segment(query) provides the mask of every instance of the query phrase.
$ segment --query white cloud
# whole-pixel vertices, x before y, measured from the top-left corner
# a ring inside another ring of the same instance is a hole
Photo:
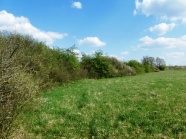
[[[78,43],[80,45],[94,46],[98,47],[103,46],[107,45],[106,44],[105,42],[99,41],[101,40],[97,37],[86,37],[86,38],[79,40]]]
[[[35,27],[31,24],[28,18],[21,16],[22,17],[17,17],[12,14],[5,11],[0,11],[0,31],[7,31],[14,32],[26,35],[30,35],[31,36],[35,39],[37,39],[44,42],[48,45],[52,44],[56,39],[61,39],[66,36],[68,35],[66,34],[61,34],[54,32],[48,32],[42,31]]]
[[[149,28],[150,32],[152,32],[158,35],[163,35],[167,33],[169,31],[173,30],[176,25],[175,23],[168,24],[164,23],[160,23],[162,24],[159,24]]]
[[[146,36],[138,40],[141,42],[141,43],[134,48],[141,48],[145,49],[152,48],[179,48],[186,49],[186,35],[183,35],[185,36],[181,36],[180,38],[171,38],[161,37],[154,39],[148,36]]]
[[[125,52],[120,53],[125,56],[129,55],[129,52],[127,51],[123,51]]]
[[[73,8],[82,9],[82,5],[81,2],[73,2],[72,5]]]
[[[118,56],[113,54],[110,54],[109,57],[118,58]]]
[[[165,55],[169,58],[177,58],[175,59],[181,58],[186,55],[183,53],[185,52],[173,52],[169,53],[165,53]]]
[[[175,20],[173,21],[180,20],[184,22],[186,19],[186,4],[185,0],[140,0],[136,0],[136,10],[135,8],[134,14],[141,13],[147,16],[154,15],[160,17],[164,19]]]
[[[80,54],[81,53],[80,50],[76,49],[73,49],[73,52],[77,54]]]
[[[81,51],[77,49],[73,49],[73,51],[77,56],[79,60],[83,57],[82,56]]]

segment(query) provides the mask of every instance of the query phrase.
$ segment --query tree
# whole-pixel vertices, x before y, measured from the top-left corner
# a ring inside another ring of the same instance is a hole
[[[144,58],[143,56],[142,63],[142,64],[151,66],[155,66],[154,65],[155,60],[154,57],[151,57],[145,56]]]
[[[155,59],[155,66],[160,70],[165,70],[166,66],[166,64],[164,60],[165,59],[162,59],[158,57]]]
[[[151,72],[155,71],[155,64],[154,63],[155,61],[154,57],[150,57],[147,56],[143,57],[142,62],[142,63],[145,69],[145,72]]]

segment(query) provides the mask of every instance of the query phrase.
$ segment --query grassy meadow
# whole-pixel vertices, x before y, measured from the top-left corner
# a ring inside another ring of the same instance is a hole
[[[55,139],[72,138],[76,139],[85,138],[100,139],[104,138],[106,139],[143,138],[162,139],[177,138],[182,139],[186,138],[186,70],[172,70],[170,71],[164,71],[157,73],[150,73],[133,76],[128,76],[119,78],[103,79],[98,80],[94,79],[86,79],[78,81],[59,87],[47,92],[42,93],[41,97],[36,102],[36,106],[33,111],[26,111],[24,115],[21,118],[22,124],[14,134],[15,138],[20,138]]]

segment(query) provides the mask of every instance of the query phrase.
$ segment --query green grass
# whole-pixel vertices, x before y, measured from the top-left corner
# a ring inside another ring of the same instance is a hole
[[[157,139],[164,138],[186,138],[186,70],[180,70],[178,71],[167,71],[120,78],[105,79],[97,80],[81,80],[53,90],[49,92],[44,93],[40,99],[40,101],[34,111],[27,112],[24,116],[22,128],[29,138],[53,139],[64,138],[97,138],[101,139],[104,138],[108,139],[139,138]]]

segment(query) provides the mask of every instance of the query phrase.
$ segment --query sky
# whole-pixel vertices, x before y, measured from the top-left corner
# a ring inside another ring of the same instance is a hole
[[[186,65],[186,4],[185,0],[76,0],[78,1],[67,0],[0,0],[0,31],[9,31],[14,33],[18,33],[31,36],[37,40],[44,42],[50,47],[69,48],[75,45],[75,52],[81,54],[82,53],[91,54],[99,50],[103,51],[104,54],[114,57],[122,61],[135,60],[141,61],[144,56],[156,57],[163,58],[167,65]]]

